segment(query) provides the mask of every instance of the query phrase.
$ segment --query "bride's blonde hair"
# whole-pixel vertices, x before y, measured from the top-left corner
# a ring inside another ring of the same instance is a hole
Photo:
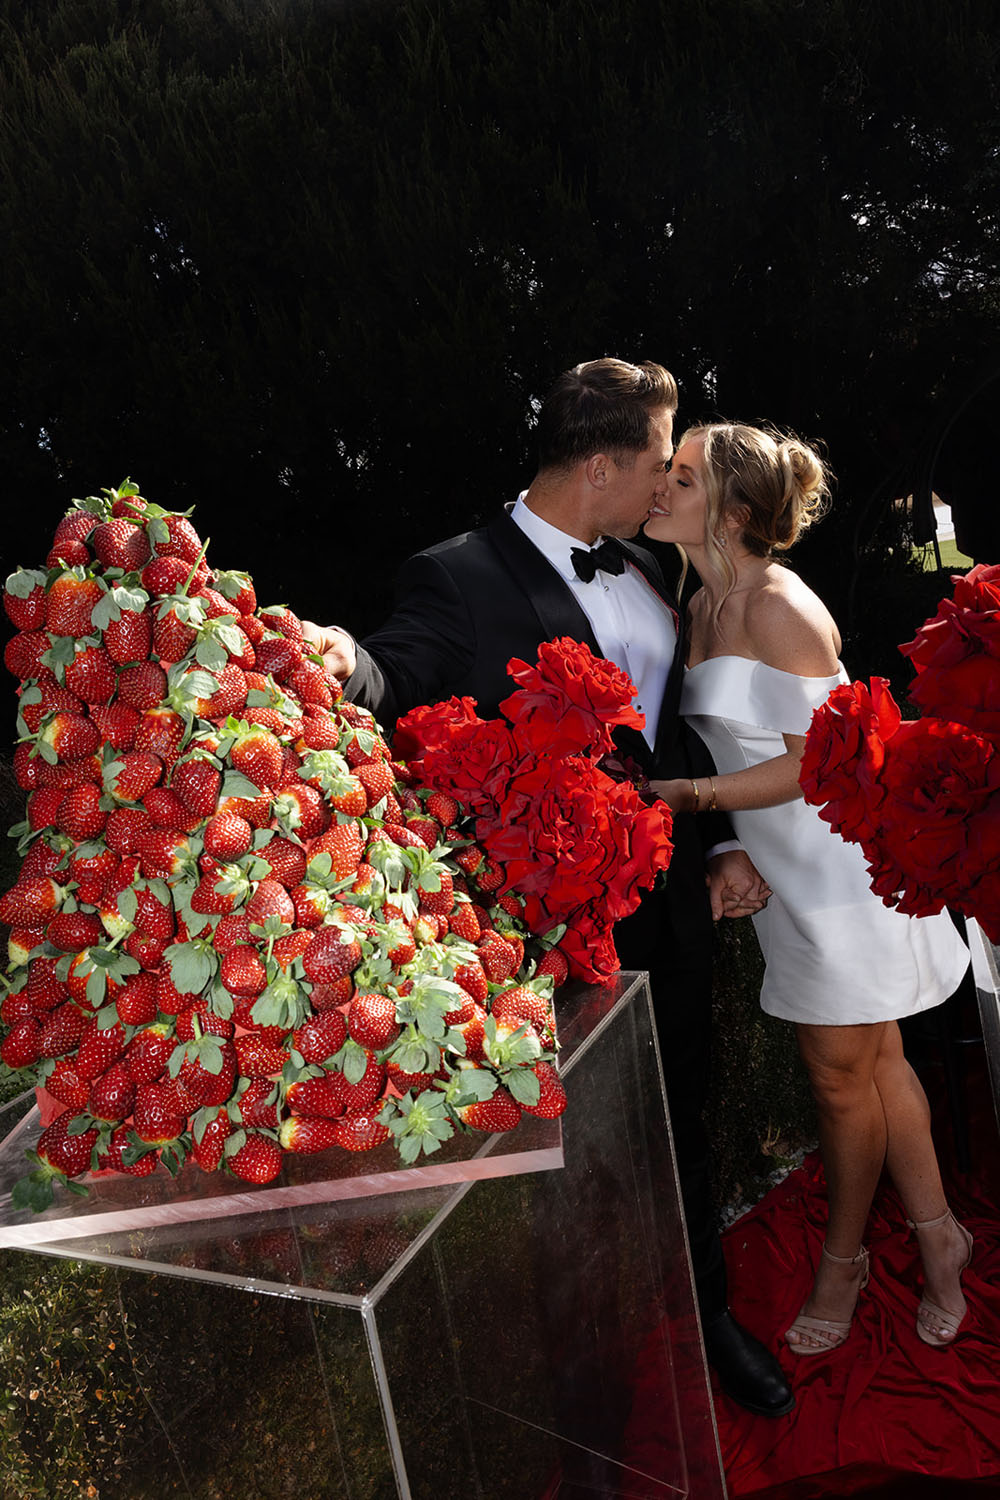
[[[829,501],[831,472],[817,450],[793,435],[738,424],[718,423],[688,428],[681,440],[704,438],[703,466],[706,495],[706,546],[712,563],[728,584],[714,612],[715,621],[736,581],[736,569],[720,539],[726,519],[733,516],[740,524],[740,541],[753,556],[770,557],[789,549],[806,529],[823,515]],[[682,573],[687,571],[686,555]]]

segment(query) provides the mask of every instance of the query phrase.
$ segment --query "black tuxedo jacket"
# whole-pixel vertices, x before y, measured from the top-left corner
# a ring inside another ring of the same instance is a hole
[[[398,576],[398,605],[389,620],[358,647],[358,666],[346,685],[346,696],[369,707],[387,730],[411,707],[459,695],[475,697],[482,717],[495,717],[499,704],[515,687],[505,668],[513,656],[533,663],[540,643],[563,635],[585,643],[600,657],[601,651],[588,620],[561,576],[504,511],[485,527],[445,541],[409,559]],[[678,641],[661,708],[654,750],[637,731],[620,730],[615,736],[619,746],[650,774],[662,777],[707,776],[715,770],[706,746],[678,715],[685,650],[682,621],[678,620]],[[669,607],[673,607],[657,561],[643,548],[624,541],[627,556]],[[698,833],[705,848],[732,837],[731,826],[723,814],[699,816]]]

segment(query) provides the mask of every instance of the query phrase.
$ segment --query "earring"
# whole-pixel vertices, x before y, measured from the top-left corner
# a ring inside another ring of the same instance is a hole
[[[724,531],[715,532],[715,539],[721,548],[725,548],[727,545],[727,538]]]

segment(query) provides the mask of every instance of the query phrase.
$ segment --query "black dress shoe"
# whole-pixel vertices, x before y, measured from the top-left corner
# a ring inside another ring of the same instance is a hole
[[[791,1411],[795,1404],[794,1395],[775,1357],[726,1310],[703,1323],[703,1334],[708,1364],[716,1371],[723,1390],[734,1401],[757,1415],[779,1417]]]

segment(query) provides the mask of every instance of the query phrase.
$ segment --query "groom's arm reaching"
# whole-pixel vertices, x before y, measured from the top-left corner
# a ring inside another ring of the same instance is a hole
[[[338,627],[322,627],[303,621],[306,637],[345,687],[345,696],[371,710],[382,725],[390,726],[413,706],[447,696],[448,685],[465,676],[475,655],[475,633],[467,607],[448,570],[427,554],[418,554],[403,565],[398,578],[398,605],[389,619],[360,644]]]

